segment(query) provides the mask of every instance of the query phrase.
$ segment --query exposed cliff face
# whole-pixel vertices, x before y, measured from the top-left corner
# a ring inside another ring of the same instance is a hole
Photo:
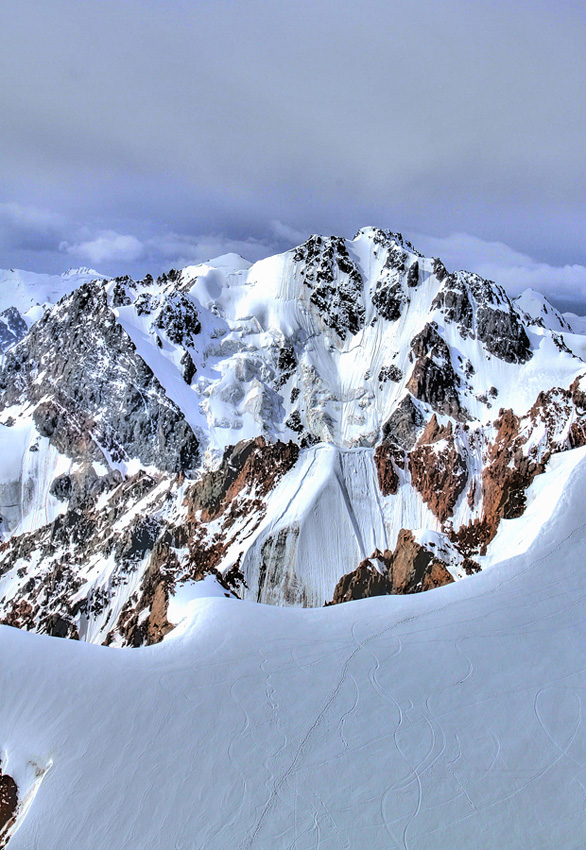
[[[444,426],[440,426],[434,413],[420,438],[416,448],[409,453],[409,466],[412,484],[421,494],[423,499],[442,524],[453,515],[454,509],[468,482],[468,471],[466,462],[455,445],[452,422]]]
[[[453,368],[449,347],[440,336],[433,324],[427,324],[421,332],[415,336],[411,342],[411,349],[416,362],[406,387],[414,397],[427,404],[435,411],[460,419],[465,418],[465,412],[462,408],[458,393],[460,379]]]
[[[326,238],[315,235],[296,249],[294,255],[295,262],[300,264],[304,283],[311,290],[310,301],[317,309],[325,324],[343,339],[349,334],[355,335],[360,329],[364,321],[365,312],[362,295],[363,283],[361,272],[349,255],[345,240],[335,237]]]
[[[443,562],[438,559],[435,554],[416,542],[413,533],[406,529],[401,531],[389,565],[389,571],[393,593],[411,593],[424,591],[450,583],[454,580]]]
[[[136,282],[128,277],[87,280],[63,288],[61,300],[29,315],[18,305],[0,315],[0,346],[6,348],[0,379],[0,622],[59,636],[126,646],[163,641],[198,592],[236,595],[265,603],[302,606],[377,594],[419,592],[478,570],[489,556],[502,519],[521,518],[535,482],[554,454],[586,446],[586,378],[581,345],[563,317],[534,296],[512,302],[498,285],[466,272],[449,273],[439,260],[422,257],[400,234],[366,227],[351,240],[314,236],[297,249],[252,265],[233,255]]]
[[[386,550],[382,552],[376,550],[370,558],[363,560],[354,571],[341,577],[335,589],[332,604],[390,594],[404,594],[420,592],[451,583],[454,579],[443,562],[431,551],[416,541],[412,532],[403,528],[399,534],[394,551]]]
[[[374,456],[380,490],[383,496],[397,495],[400,483],[400,475],[399,470],[405,467],[405,453],[396,444],[388,442],[384,442],[376,447]]]
[[[392,592],[390,582],[386,570],[382,573],[377,566],[383,562],[376,559],[370,558],[362,561],[355,570],[341,577],[334,591],[333,599],[327,605],[339,604],[344,602],[386,595]],[[377,560],[377,565],[373,565],[373,560]]]
[[[455,324],[462,338],[479,338],[489,353],[508,363],[526,363],[532,356],[530,343],[521,317],[503,289],[492,282],[484,280],[477,275],[461,273],[449,274],[432,305],[441,312],[447,322]]]
[[[23,339],[28,330],[28,325],[18,310],[14,307],[10,307],[0,313],[0,353],[3,353]]]
[[[190,512],[189,516],[201,511],[201,521],[206,523],[218,518],[230,505],[245,487],[254,487],[258,497],[264,497],[273,489],[277,480],[293,467],[299,457],[299,446],[293,442],[268,444],[263,436],[250,441],[244,441],[226,450],[220,466],[217,470],[206,474],[191,490],[187,498]]]
[[[404,248],[402,241],[391,239],[386,251],[386,257],[379,276],[376,282],[372,299],[379,315],[388,321],[395,322],[401,317],[404,308],[408,306],[410,302],[408,288],[413,285],[417,285],[419,268],[417,259],[410,268],[409,263],[409,254]],[[412,267],[415,271],[415,275],[410,271]]]
[[[414,447],[426,421],[425,415],[420,407],[415,403],[410,395],[406,395],[399,403],[389,418],[382,426],[383,443],[396,445],[404,450],[409,451]]]
[[[76,458],[85,458],[105,462],[105,453],[116,462],[137,457],[143,465],[151,465],[168,472],[193,471],[199,462],[198,441],[179,409],[167,396],[163,387],[137,352],[136,347],[110,311],[104,286],[96,281],[83,285],[42,318],[18,347],[9,351],[0,375],[0,411],[19,404],[34,405],[35,424],[41,436],[47,436],[60,452]]]

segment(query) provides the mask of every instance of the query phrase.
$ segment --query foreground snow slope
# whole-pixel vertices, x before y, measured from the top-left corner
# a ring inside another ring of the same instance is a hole
[[[586,535],[581,496],[586,486],[586,459],[574,468],[556,509],[526,553],[465,581],[413,596],[376,598],[320,610],[282,609],[223,599],[195,599],[189,622],[158,646],[126,652],[0,628],[0,759],[32,802],[8,850],[67,848],[78,850],[206,850],[378,848],[484,850],[572,850],[586,844],[586,727],[582,721],[586,684],[586,578],[582,553]]]

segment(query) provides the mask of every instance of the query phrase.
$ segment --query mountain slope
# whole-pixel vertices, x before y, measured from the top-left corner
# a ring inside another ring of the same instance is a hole
[[[468,272],[449,273],[438,259],[425,258],[399,234],[366,227],[351,240],[314,236],[298,248],[252,265],[234,255],[138,282],[126,277],[85,282],[50,308],[6,354],[0,377],[0,439],[8,457],[0,471],[0,621],[27,629],[115,645],[136,645],[161,641],[181,619],[186,601],[210,593],[281,605],[319,607],[328,602],[387,593],[411,593],[462,579],[489,564],[520,549],[514,523],[522,523],[534,483],[555,473],[555,455],[578,450],[586,441],[586,339],[540,296],[528,292],[513,302],[499,285]]]

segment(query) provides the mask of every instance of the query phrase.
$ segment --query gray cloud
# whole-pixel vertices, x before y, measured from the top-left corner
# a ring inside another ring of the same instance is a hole
[[[168,233],[149,240],[146,247],[154,263],[158,265],[162,263],[176,267],[201,262],[229,253],[236,253],[253,262],[283,250],[283,244],[281,240],[273,240],[269,238],[263,241],[254,238],[240,239],[232,238],[223,234],[204,234],[193,236],[172,233]]]
[[[454,233],[447,237],[440,238],[417,234],[411,235],[416,245],[426,254],[440,257],[449,270],[465,269],[474,271],[486,278],[494,280],[504,286],[511,295],[515,296],[529,288],[542,292],[563,309],[586,313],[586,266],[578,264],[557,266],[537,261],[501,242],[489,242],[464,233]]]
[[[568,287],[568,268],[584,265],[586,172],[583,155],[586,117],[584,85],[586,21],[582,5],[568,0],[503,2],[367,0],[358,5],[328,0],[269,3],[220,0],[216,3],[120,0],[6,0],[0,5],[2,109],[0,202],[12,207],[12,218],[0,210],[0,265],[26,265],[37,270],[58,270],[66,255],[58,246],[66,242],[67,257],[107,265],[106,272],[133,270],[168,259],[197,258],[215,245],[235,244],[254,259],[314,231],[351,235],[360,225],[373,224],[450,240],[450,233],[467,233],[484,242],[502,242],[534,262],[560,271],[549,278],[552,287]],[[50,221],[17,221],[16,209],[49,210]]]
[[[72,245],[65,241],[60,243],[59,249],[74,257],[87,261],[95,265],[118,263],[133,263],[144,255],[144,246],[136,237],[126,234],[120,234],[110,230],[98,232],[94,238]]]
[[[56,213],[16,202],[0,202],[0,245],[7,252],[20,248],[35,251],[51,250],[66,224],[63,217]]]

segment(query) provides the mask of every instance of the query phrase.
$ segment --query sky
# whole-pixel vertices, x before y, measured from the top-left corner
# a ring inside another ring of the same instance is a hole
[[[129,273],[136,277],[235,251],[252,260],[292,247],[314,232],[351,237],[360,226],[375,225],[404,233],[425,254],[440,255],[449,269],[467,268],[497,280],[516,294],[531,285],[565,309],[586,313],[586,85],[586,6],[577,0],[552,2],[453,0],[312,0],[216,0],[212,2],[173,0],[1,0],[0,11],[0,266],[54,273],[85,265],[107,274]]]

